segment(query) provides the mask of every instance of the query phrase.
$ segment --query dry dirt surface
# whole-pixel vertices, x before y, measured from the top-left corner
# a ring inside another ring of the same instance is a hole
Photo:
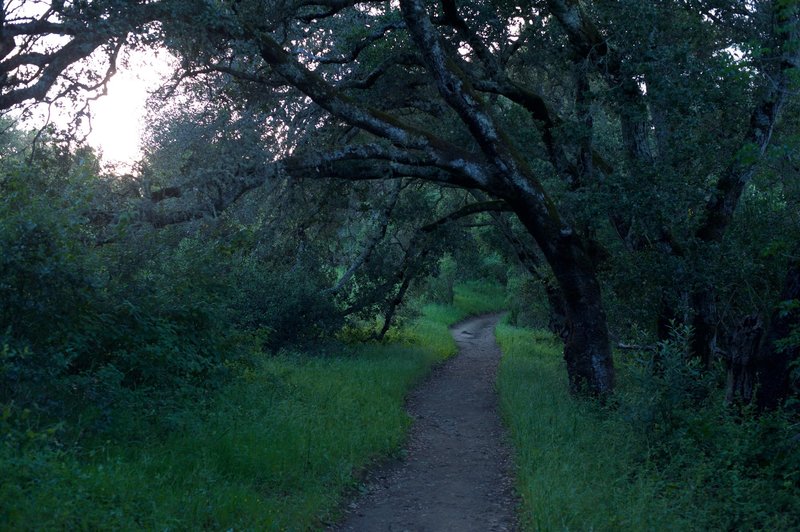
[[[410,395],[407,408],[414,421],[404,459],[373,472],[367,477],[367,493],[349,506],[345,522],[331,529],[342,531],[482,531],[501,531],[516,530],[515,515],[516,504],[511,473],[511,461],[504,430],[498,412],[498,400],[494,385],[500,354],[493,332],[501,315],[495,314],[470,319],[454,326],[451,331],[460,349],[459,354],[434,371],[431,377]]]

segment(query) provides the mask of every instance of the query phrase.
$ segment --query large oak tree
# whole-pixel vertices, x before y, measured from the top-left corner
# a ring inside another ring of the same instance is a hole
[[[224,208],[273,177],[321,177],[362,180],[417,179],[487,194],[513,211],[552,270],[566,319],[565,358],[572,388],[602,395],[613,391],[614,371],[597,267],[609,254],[655,252],[698,273],[709,264],[702,259],[724,239],[745,189],[761,163],[786,99],[796,59],[797,8],[793,1],[721,2],[717,1],[583,2],[577,0],[456,2],[311,0],[285,1],[219,1],[169,0],[130,2],[96,0],[92,2],[52,2],[51,10],[30,19],[3,9],[0,68],[4,74],[0,107],[100,87],[107,75],[88,83],[69,75],[71,64],[104,49],[112,69],[116,51],[133,35],[155,36],[182,59],[173,83],[206,81],[208,97],[233,102],[244,112],[260,112],[268,123],[268,159],[257,165],[245,157],[217,192],[213,208]],[[705,275],[688,275],[689,287],[665,286],[662,315],[676,316],[673,292],[685,291],[694,332],[695,354],[707,363],[713,355],[716,333],[715,294]],[[197,214],[147,212],[157,224],[175,223]],[[149,195],[151,204],[183,193],[173,186]],[[63,36],[51,44],[47,36]]]

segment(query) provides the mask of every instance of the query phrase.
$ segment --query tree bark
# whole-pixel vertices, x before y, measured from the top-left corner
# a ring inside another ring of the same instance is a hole
[[[726,402],[730,404],[738,402],[745,404],[750,403],[753,397],[757,356],[762,336],[764,331],[763,324],[757,315],[746,317],[731,336],[726,357],[727,376],[726,383]]]
[[[584,240],[560,216],[556,206],[523,157],[518,154],[485,106],[457,62],[450,57],[428,17],[425,4],[420,0],[401,0],[400,4],[407,27],[436,83],[441,96],[459,116],[497,173],[491,192],[509,203],[526,228],[535,239],[552,269],[564,296],[567,324],[567,335],[564,352],[572,393],[606,396],[613,392],[614,372],[606,318],[601,301],[601,292],[589,250]]]
[[[710,369],[715,355],[717,343],[717,330],[716,315],[715,292],[713,287],[705,287],[691,293],[690,303],[694,313],[692,320],[692,333],[690,341],[690,348],[693,356],[699,359],[704,369]]]
[[[524,197],[518,197],[516,201],[509,199],[521,221],[536,239],[555,275],[563,304],[564,326],[564,357],[567,367],[570,389],[572,393],[606,396],[613,392],[615,377],[606,316],[602,303],[601,291],[590,253],[582,239],[569,229],[561,228],[556,235],[551,228],[544,227],[532,214],[533,210],[527,205]]]
[[[574,260],[577,250],[571,249],[561,257],[554,259],[557,265],[556,274],[564,297],[566,326],[565,337],[564,356],[567,366],[571,390],[576,393],[588,392],[593,395],[607,395],[614,387],[614,372],[606,318],[601,299],[601,291],[592,267],[583,260]]]
[[[758,386],[756,394],[757,407],[761,410],[772,410],[782,405],[792,392],[791,367],[800,361],[800,346],[796,343],[781,348],[779,342],[786,339],[800,327],[800,309],[796,308],[784,309],[776,308],[773,312],[766,336],[759,353],[756,375]],[[783,302],[800,300],[800,256],[796,254],[789,266],[781,298]]]

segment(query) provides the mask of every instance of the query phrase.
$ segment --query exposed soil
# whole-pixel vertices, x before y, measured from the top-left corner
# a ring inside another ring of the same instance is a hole
[[[497,411],[498,402],[494,384],[500,352],[492,333],[500,315],[494,314],[470,319],[454,326],[451,331],[460,349],[460,354],[435,370],[430,378],[410,395],[407,408],[414,421],[404,459],[374,472],[367,477],[367,493],[350,505],[345,522],[332,529],[343,531],[502,531],[516,530],[515,515],[516,502],[512,485],[510,456],[505,441],[505,433]]]

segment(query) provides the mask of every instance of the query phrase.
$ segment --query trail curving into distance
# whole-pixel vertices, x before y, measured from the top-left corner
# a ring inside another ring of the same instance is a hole
[[[513,490],[510,454],[505,442],[505,432],[498,413],[497,395],[494,386],[496,371],[501,353],[492,333],[501,315],[492,314],[469,319],[452,327],[451,331],[459,347],[459,354],[435,370],[430,378],[410,395],[407,407],[414,420],[406,456],[403,460],[372,473],[368,479],[368,493],[350,505],[345,522],[331,529],[342,531],[503,531],[516,530],[515,513],[516,501]]]

